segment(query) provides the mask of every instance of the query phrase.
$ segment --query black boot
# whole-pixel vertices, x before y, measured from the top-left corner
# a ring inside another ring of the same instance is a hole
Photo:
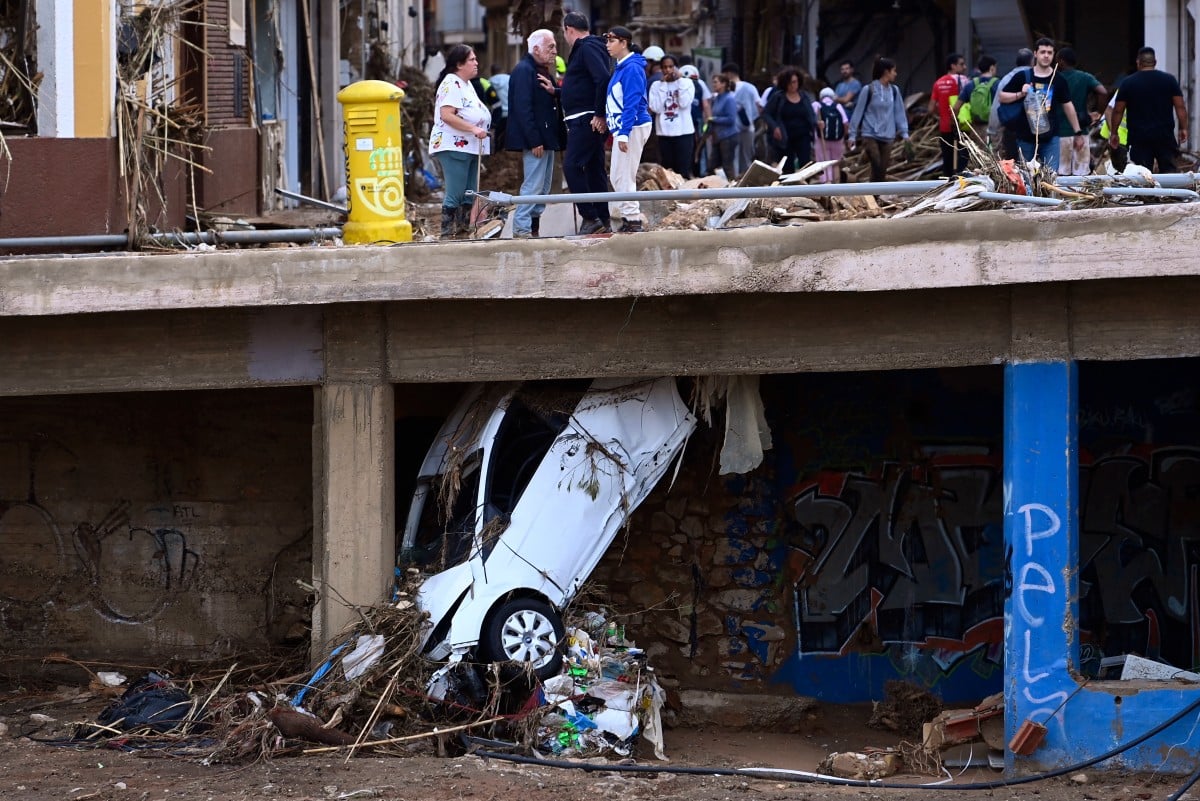
[[[531,237],[536,238],[540,237],[540,216],[531,216]]]
[[[470,217],[472,205],[462,205],[457,208],[454,227],[456,235],[461,235],[470,238],[471,233]]]
[[[440,239],[445,240],[452,239],[455,233],[454,226],[457,210],[456,208],[448,208],[443,206],[441,210],[441,226]]]

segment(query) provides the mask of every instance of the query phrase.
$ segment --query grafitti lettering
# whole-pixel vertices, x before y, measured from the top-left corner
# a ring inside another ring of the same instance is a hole
[[[1079,426],[1080,430],[1091,428],[1103,430],[1128,427],[1150,431],[1151,422],[1140,412],[1132,406],[1127,407],[1117,407],[1107,410],[1081,410],[1079,416]]]
[[[1049,676],[1049,672],[1045,671],[1035,674],[1032,673],[1030,667],[1030,655],[1032,651],[1032,627],[1024,631],[1024,650],[1022,662],[1022,671],[1024,682],[1028,685],[1035,683]],[[1035,627],[1040,624],[1031,624]]]
[[[15,644],[36,643],[47,635],[54,616],[67,612],[93,614],[118,624],[144,624],[158,617],[179,594],[192,586],[199,564],[198,554],[189,547],[186,533],[179,526],[139,526],[131,521],[131,502],[120,500],[97,519],[85,520],[68,529],[38,499],[38,464],[41,452],[50,446],[73,456],[67,448],[49,440],[32,443],[11,443],[19,457],[18,465],[27,475],[23,487],[8,487],[8,495],[23,493],[24,497],[0,497],[0,603],[0,628]],[[164,518],[188,523],[202,517],[196,503],[184,503],[145,510],[151,519]]]
[[[1024,530],[1026,557],[1033,556],[1034,541],[1051,537],[1058,532],[1061,526],[1060,519],[1053,509],[1044,505],[1031,503],[1021,506],[1016,512],[1024,517]],[[1049,524],[1047,528],[1035,531],[1033,527],[1033,512],[1039,512],[1048,519]]]
[[[822,494],[816,486],[804,490],[794,501],[793,510],[801,535],[792,547],[802,555],[790,562],[807,566],[796,581],[800,604],[798,640],[803,653],[843,653],[865,623],[876,641],[945,647],[958,641],[962,653],[989,639],[979,634],[980,624],[1000,620],[1003,612],[1003,586],[999,564],[1002,550],[997,469],[991,465],[955,465],[951,463],[929,468],[887,465],[879,478],[853,474],[844,475],[838,495]]]
[[[1025,603],[1025,596],[1027,592],[1042,592],[1053,596],[1056,592],[1054,579],[1043,566],[1035,562],[1027,562],[1022,566],[1019,580],[1016,585],[1015,604],[1022,617],[1029,626],[1038,627],[1042,625],[1045,617],[1032,615]],[[1041,579],[1038,583],[1032,582],[1030,576],[1035,573]]]
[[[1200,621],[1197,617],[1200,593],[1193,576],[1200,563],[1200,449],[1172,447],[1145,454],[1129,454],[1105,458],[1081,470],[1080,597],[1080,622],[1084,636],[1094,639],[1107,655],[1134,652],[1189,668],[1200,663]]]

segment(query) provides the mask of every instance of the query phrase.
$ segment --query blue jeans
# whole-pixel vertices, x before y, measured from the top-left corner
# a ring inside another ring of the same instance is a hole
[[[546,150],[540,159],[534,156],[532,150],[525,150],[522,155],[524,176],[520,191],[520,195],[539,194],[550,194],[555,162],[555,150]],[[531,233],[531,218],[541,216],[545,208],[545,204],[519,204],[514,211],[513,234]]]
[[[1054,137],[1040,137],[1036,143],[1036,150],[1040,162],[1056,172],[1060,169],[1059,137]],[[1018,139],[1017,144],[1019,149],[1026,161],[1033,160],[1035,153],[1035,141]]]

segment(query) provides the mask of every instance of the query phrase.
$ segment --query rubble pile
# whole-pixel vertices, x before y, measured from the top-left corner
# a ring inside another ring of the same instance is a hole
[[[569,629],[567,657],[564,672],[546,681],[541,691],[542,706],[528,731],[533,734],[531,747],[538,752],[547,752],[560,756],[633,755],[639,734],[651,743],[656,757],[665,761],[662,733],[661,712],[666,697],[644,652],[625,639],[624,632],[609,624],[604,616],[594,613],[587,617],[587,627],[579,626]]]
[[[427,751],[432,740],[440,755],[461,753],[452,734],[477,730],[492,738],[507,738],[515,749],[544,756],[626,758],[635,754],[640,737],[651,743],[655,756],[664,760],[661,715],[665,696],[643,651],[625,639],[623,629],[595,611],[571,622],[562,673],[540,684],[529,667],[515,663],[475,664],[457,660],[441,666],[422,655],[424,615],[416,610],[412,592],[421,575],[415,569],[401,575],[392,603],[358,610],[359,620],[340,637],[318,669],[283,677],[257,675],[233,665],[222,672],[175,679],[166,671],[151,672],[123,689],[124,675],[102,688],[118,697],[92,722],[85,723],[53,744],[81,748],[101,747],[164,752],[209,764],[249,762],[299,753],[369,750],[374,754],[401,756]]]
[[[917,737],[921,735],[923,726],[927,721],[941,713],[943,708],[942,702],[929,691],[910,682],[889,679],[884,685],[884,701],[874,703],[872,714],[868,722],[869,726],[892,731],[907,737]]]

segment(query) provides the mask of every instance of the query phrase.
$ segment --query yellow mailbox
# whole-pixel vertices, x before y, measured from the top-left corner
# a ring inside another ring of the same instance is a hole
[[[343,241],[352,244],[412,242],[412,227],[405,214],[404,167],[400,105],[404,92],[394,84],[377,80],[365,80],[351,84],[338,93],[337,100],[342,104],[349,206],[348,219],[343,231]]]

